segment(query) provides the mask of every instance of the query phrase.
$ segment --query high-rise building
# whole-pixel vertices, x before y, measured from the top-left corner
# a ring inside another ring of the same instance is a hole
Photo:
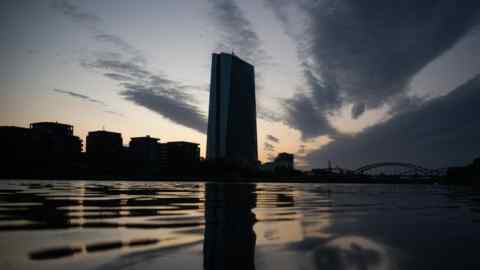
[[[86,138],[86,153],[91,156],[107,157],[106,158],[116,155],[116,156],[120,155],[123,150],[123,142],[122,137],[120,133],[101,130],[97,131],[93,131],[89,132]]]
[[[118,166],[123,157],[124,150],[122,137],[120,133],[101,130],[97,131],[93,131],[89,132],[86,138],[86,152],[89,162],[92,167],[108,168],[112,168]]]
[[[256,164],[258,159],[257,147],[256,113],[255,90],[254,66],[246,62],[233,54],[221,53],[212,55],[212,60],[208,125],[207,144],[207,160],[223,160],[246,164]]]
[[[163,145],[166,149],[166,159],[168,168],[172,172],[185,173],[185,170],[193,169],[198,167],[200,160],[200,152],[199,145],[196,143],[181,141],[174,142],[169,142]]]
[[[0,147],[2,155],[3,166],[0,175],[7,176],[32,176],[73,175],[76,171],[78,162],[82,159],[82,141],[78,136],[74,136],[73,130],[73,126],[55,122],[40,122],[38,123],[31,123],[30,128],[14,127],[0,127]]]
[[[31,151],[32,143],[31,137],[30,130],[26,128],[13,126],[0,126],[0,152],[1,158],[4,168],[8,170],[12,168],[12,166],[21,165],[26,166],[23,164],[31,159]]]
[[[73,134],[73,126],[56,122],[39,122],[30,124],[30,127],[34,148],[32,152],[41,154],[44,159],[53,159],[62,160],[76,158],[80,155],[82,148],[82,143],[81,139]]]
[[[136,161],[147,162],[157,162],[159,159],[159,140],[161,139],[151,137],[148,135],[144,137],[132,137],[129,144],[129,148],[131,157]]]

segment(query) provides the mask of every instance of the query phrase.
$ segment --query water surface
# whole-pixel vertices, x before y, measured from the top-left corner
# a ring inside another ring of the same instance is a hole
[[[12,180],[0,182],[0,269],[255,269],[479,269],[480,263],[477,253],[480,242],[480,193],[467,188],[432,185],[322,184],[229,184],[164,182],[33,181]]]

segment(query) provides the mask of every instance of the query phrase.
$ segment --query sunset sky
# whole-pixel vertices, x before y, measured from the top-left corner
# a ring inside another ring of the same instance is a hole
[[[159,138],[164,142],[182,140],[200,143],[202,157],[205,153],[211,54],[215,52],[233,52],[256,67],[258,147],[260,160],[267,161],[281,151],[295,153],[297,165],[303,168],[327,166],[328,160],[341,167],[354,168],[363,164],[379,161],[395,161],[410,162],[429,167],[463,164],[480,155],[480,76],[480,2],[476,0],[453,1],[449,0],[362,1],[354,0],[188,0],[100,0],[71,1],[5,0],[0,2],[0,125],[28,126],[31,122],[56,121],[73,125],[77,134],[84,140],[88,131],[103,129],[122,133],[125,145],[131,137],[149,135]]]

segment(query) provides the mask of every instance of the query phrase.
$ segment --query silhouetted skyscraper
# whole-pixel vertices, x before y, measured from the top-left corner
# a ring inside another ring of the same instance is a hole
[[[212,55],[212,62],[210,92],[207,146],[207,159],[212,160],[224,160],[249,164],[256,164],[258,159],[257,150],[256,112],[255,91],[254,66],[246,62],[232,54],[221,53]]]

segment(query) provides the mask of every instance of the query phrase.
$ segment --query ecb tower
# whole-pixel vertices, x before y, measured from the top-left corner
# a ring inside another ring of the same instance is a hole
[[[223,160],[248,165],[255,165],[258,159],[257,148],[256,111],[254,70],[254,66],[246,62],[233,54],[221,53],[212,55],[209,109],[207,143],[207,160]]]

